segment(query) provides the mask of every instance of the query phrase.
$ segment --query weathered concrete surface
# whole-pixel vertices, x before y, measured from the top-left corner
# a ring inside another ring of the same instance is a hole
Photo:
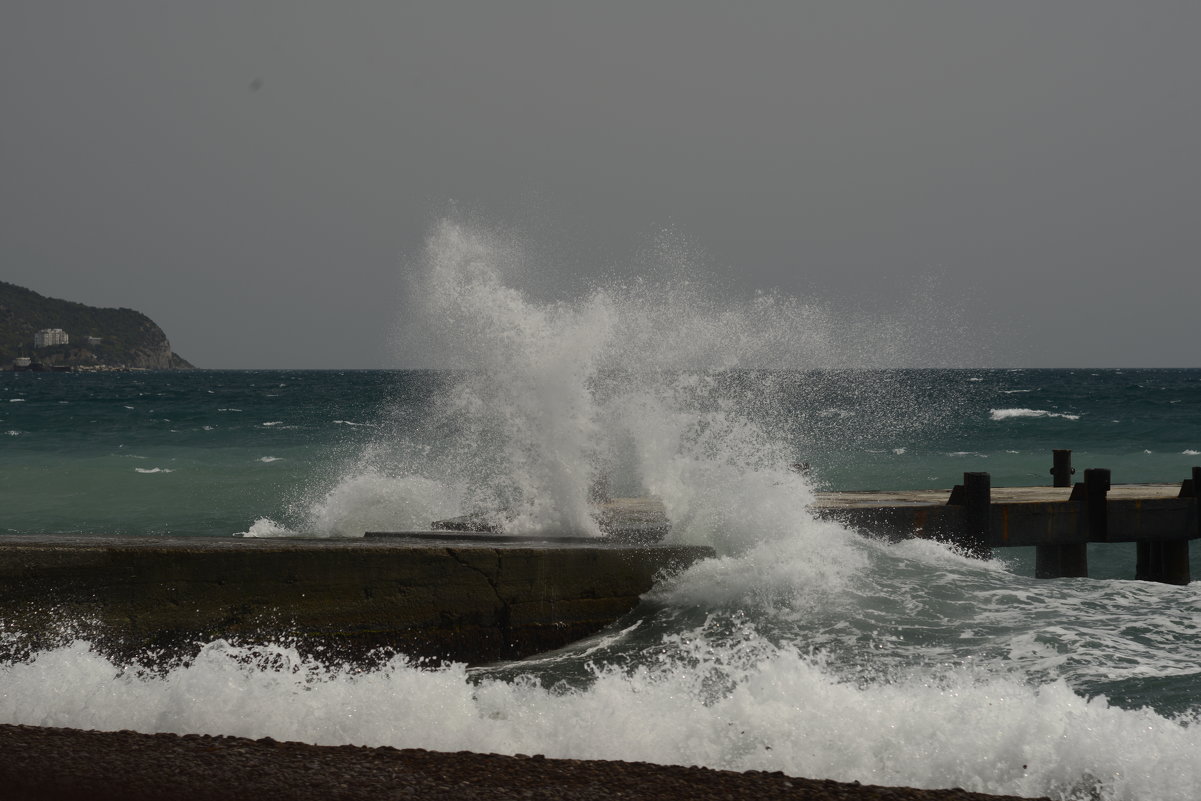
[[[108,652],[127,659],[154,648],[173,656],[218,637],[257,641],[292,638],[302,650],[357,660],[380,646],[415,656],[475,663],[523,656],[562,646],[601,628],[633,608],[659,572],[678,569],[712,552],[699,547],[595,545],[537,546],[526,543],[421,542],[399,539],[309,540],[258,540],[227,538],[123,538],[96,536],[0,536],[0,619],[4,630],[22,635],[7,650],[46,645],[69,623]]]

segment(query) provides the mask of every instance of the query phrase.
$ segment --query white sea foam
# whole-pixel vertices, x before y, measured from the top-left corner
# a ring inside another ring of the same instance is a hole
[[[9,430],[4,433],[8,436],[19,436],[23,433],[18,430]]]
[[[265,463],[269,463],[279,461],[282,457],[267,456],[259,457],[259,461]]]
[[[11,403],[18,403],[25,402],[25,399],[21,398],[13,398],[9,399],[10,404]]]
[[[146,474],[171,473],[175,470],[168,468],[157,468],[133,468],[136,473]]]
[[[238,537],[259,538],[293,537],[304,536],[304,534],[294,531],[279,523],[269,518],[257,518],[246,531],[233,534]],[[309,536],[327,536],[322,534],[315,534]]]
[[[1192,449],[1187,449],[1182,451],[1182,455],[1194,456],[1201,455],[1201,451]]]
[[[738,770],[758,769],[876,784],[963,788],[985,792],[1078,799],[1194,801],[1199,788],[1196,754],[1201,747],[1201,727],[1171,721],[1147,710],[1129,711],[1109,706],[1103,698],[1083,699],[1059,681],[1034,687],[1022,680],[961,669],[863,684],[840,680],[821,659],[751,637],[732,649],[716,649],[694,631],[673,638],[662,662],[630,671],[601,665],[586,688],[544,688],[534,681],[471,680],[462,666],[419,670],[399,658],[372,672],[336,672],[304,660],[288,648],[265,649],[258,656],[220,641],[208,645],[190,665],[159,674],[120,670],[80,642],[36,655],[31,661],[0,666],[0,722],[92,729],[212,733],[333,744],[356,744],[692,764]]]
[[[1044,410],[1024,408],[1008,408],[1004,409],[990,409],[990,419],[997,421],[1020,418],[1060,418],[1070,420],[1077,420],[1081,417],[1075,414],[1061,413]]]
[[[452,516],[458,512],[457,502],[462,490],[421,476],[389,475],[367,466],[346,476],[324,495],[312,501],[301,502],[291,515],[299,521],[289,526],[268,518],[259,519],[246,531],[237,535],[248,537],[298,536],[331,537],[360,537],[367,531],[427,530],[434,520]]]
[[[261,425],[265,427],[272,427],[282,425],[282,421],[270,421],[268,422],[263,422]]]

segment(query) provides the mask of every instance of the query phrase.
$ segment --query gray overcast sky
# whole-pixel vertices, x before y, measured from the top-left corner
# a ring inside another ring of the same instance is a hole
[[[873,309],[932,276],[933,299],[982,324],[976,366],[1199,366],[1198,303],[1201,293],[1201,3],[1090,0],[728,3],[688,2],[207,2],[5,0],[0,6],[0,277],[55,297],[142,309],[164,327],[178,352],[204,367],[405,367],[415,358],[392,342],[406,300],[404,270],[451,199],[487,219],[528,231],[559,271],[558,285],[619,269],[667,225],[705,252],[707,268],[736,291],[774,288]]]

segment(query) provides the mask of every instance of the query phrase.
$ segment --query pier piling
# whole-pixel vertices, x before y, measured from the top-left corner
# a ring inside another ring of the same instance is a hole
[[[963,476],[964,483],[953,492],[949,504],[963,506],[964,522],[960,536],[954,538],[957,544],[970,554],[980,558],[988,558],[991,554],[990,542],[991,538],[990,513],[991,507],[991,478],[988,472],[965,472]]]
[[[1137,542],[1136,579],[1179,585],[1187,585],[1191,580],[1189,557],[1189,538],[1170,540],[1141,540]],[[1188,527],[1193,537],[1201,535],[1201,467],[1192,467],[1192,478],[1183,480],[1179,497],[1192,499]]]
[[[1081,490],[1079,494],[1085,505],[1084,521],[1089,540],[1095,542],[1105,542],[1109,540],[1107,495],[1111,487],[1111,471],[1106,468],[1088,468],[1085,472],[1083,485],[1077,484],[1070,499],[1077,500],[1077,489]]]
[[[1036,559],[1035,576],[1041,578],[1088,577],[1087,544],[1082,542],[1062,545],[1036,545]],[[1072,486],[1072,476],[1075,472],[1071,462],[1072,451],[1068,449],[1053,449],[1053,465],[1050,471],[1053,478],[1053,487],[1064,488]]]

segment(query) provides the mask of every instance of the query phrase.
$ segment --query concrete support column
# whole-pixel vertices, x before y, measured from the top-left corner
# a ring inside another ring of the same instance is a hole
[[[1189,540],[1183,539],[1166,541],[1140,541],[1136,544],[1137,552],[1136,579],[1186,586],[1191,580],[1189,552]],[[1182,482],[1180,497],[1193,499],[1193,510],[1190,524],[1195,533],[1201,533],[1201,467],[1194,466],[1191,478]]]
[[[1088,577],[1087,546],[1086,542],[1066,545],[1036,545],[1036,559],[1035,576],[1041,578]],[[1071,464],[1071,449],[1055,449],[1053,453],[1053,465],[1050,471],[1053,477],[1053,487],[1072,487],[1072,476],[1075,471]]]

